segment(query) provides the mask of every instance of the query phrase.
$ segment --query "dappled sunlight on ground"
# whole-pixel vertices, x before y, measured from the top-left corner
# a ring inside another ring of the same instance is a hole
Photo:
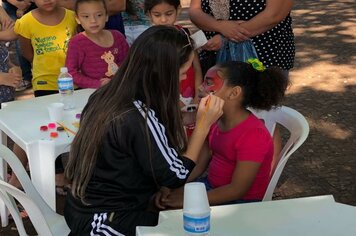
[[[352,132],[351,131],[338,126],[337,124],[332,122],[324,121],[317,120],[317,121],[309,119],[308,120],[308,121],[310,128],[317,129],[321,132],[323,132],[325,136],[326,136],[330,138],[343,140],[349,138],[351,138],[352,134]]]
[[[345,92],[345,87],[352,85],[356,85],[355,68],[349,65],[334,65],[330,63],[321,62],[317,62],[310,66],[306,66],[302,68],[291,70],[290,75],[292,84],[288,92],[292,94],[301,92],[302,89],[308,87],[317,90],[329,92]]]

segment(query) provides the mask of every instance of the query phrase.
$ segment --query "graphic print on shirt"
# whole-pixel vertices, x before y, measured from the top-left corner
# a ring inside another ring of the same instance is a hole
[[[193,96],[194,92],[193,88],[189,86],[189,87],[184,88],[184,91],[181,91],[180,96],[180,101],[186,106],[192,103],[194,98]]]
[[[56,46],[54,41],[58,38],[55,36],[49,36],[47,37],[35,37],[34,39],[35,53],[38,55],[42,55],[46,53],[57,51],[61,49],[60,45],[58,43]]]
[[[117,71],[119,67],[115,62],[114,60],[115,58],[111,51],[107,51],[109,52],[103,52],[105,53],[101,56],[101,60],[102,59],[108,64],[108,68],[106,73],[104,74],[108,77],[114,76]]]
[[[42,55],[46,53],[54,52],[60,50],[64,50],[62,51],[66,53],[68,47],[68,43],[71,37],[71,33],[67,26],[66,29],[66,37],[63,43],[63,46],[61,47],[58,41],[57,36],[53,35],[54,36],[39,37],[35,37],[34,40],[34,44],[35,50],[36,55]]]
[[[63,52],[65,53],[67,52],[69,40],[73,37],[72,36],[70,29],[69,30],[67,26],[66,29],[66,37],[64,41],[63,48]]]

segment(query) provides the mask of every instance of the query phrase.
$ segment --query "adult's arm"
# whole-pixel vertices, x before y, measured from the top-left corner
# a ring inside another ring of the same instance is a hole
[[[189,182],[193,181],[204,173],[204,171],[206,171],[211,159],[211,152],[208,145],[208,141],[206,140],[203,145],[200,152],[198,162],[197,160],[196,165],[193,170],[191,174],[188,179],[188,183]]]
[[[74,12],[75,4],[75,0],[59,0],[58,2],[59,6],[63,7],[69,10],[73,10]]]
[[[126,10],[126,0],[105,0],[106,5],[108,10],[108,14],[109,16],[114,15],[120,12],[122,12]]]
[[[252,37],[263,33],[269,30],[278,24],[287,17],[293,6],[293,0],[267,0],[265,9],[254,17],[249,20],[239,24],[244,28],[250,32],[250,37]]]
[[[191,21],[201,29],[207,31],[211,31],[220,33],[226,37],[226,38],[231,39],[237,35],[241,38],[247,40],[250,33],[244,28],[240,27],[239,22],[237,21],[217,20],[212,16],[203,12],[201,8],[201,0],[191,0],[190,8],[189,10],[189,14]]]

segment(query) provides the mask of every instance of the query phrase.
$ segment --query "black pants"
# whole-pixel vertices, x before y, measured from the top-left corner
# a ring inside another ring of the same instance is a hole
[[[75,210],[75,208],[70,206],[67,201],[65,205],[64,212],[65,219],[72,232],[68,235],[75,236],[88,236],[92,233],[95,235],[112,235],[119,236],[123,235],[128,236],[135,236],[136,226],[156,226],[158,223],[158,213],[156,213],[145,211],[127,211],[123,212],[91,213],[82,213]]]

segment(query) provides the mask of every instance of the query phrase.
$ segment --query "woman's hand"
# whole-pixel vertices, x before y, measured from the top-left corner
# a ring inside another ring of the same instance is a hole
[[[161,187],[159,191],[155,194],[154,199],[155,206],[159,209],[162,210],[166,209],[165,201],[167,198],[171,191],[169,188],[165,187]]]
[[[221,26],[220,33],[223,35],[228,39],[232,41],[237,42],[244,41],[250,39],[250,35],[251,35],[249,31],[240,25],[241,23],[241,21],[222,21],[221,24],[222,28]]]
[[[223,42],[222,38],[220,34],[218,34],[214,36],[210,39],[208,41],[202,48],[203,50],[212,51],[216,51],[220,50],[221,46],[222,48]]]
[[[171,190],[170,194],[169,194],[166,198],[162,199],[162,202],[166,207],[178,209],[176,208],[183,208],[184,189],[183,187],[182,187],[180,188]]]
[[[197,127],[206,127],[208,130],[212,124],[218,120],[223,113],[223,110],[224,100],[216,96],[211,94],[202,98],[199,104],[197,115]]]

